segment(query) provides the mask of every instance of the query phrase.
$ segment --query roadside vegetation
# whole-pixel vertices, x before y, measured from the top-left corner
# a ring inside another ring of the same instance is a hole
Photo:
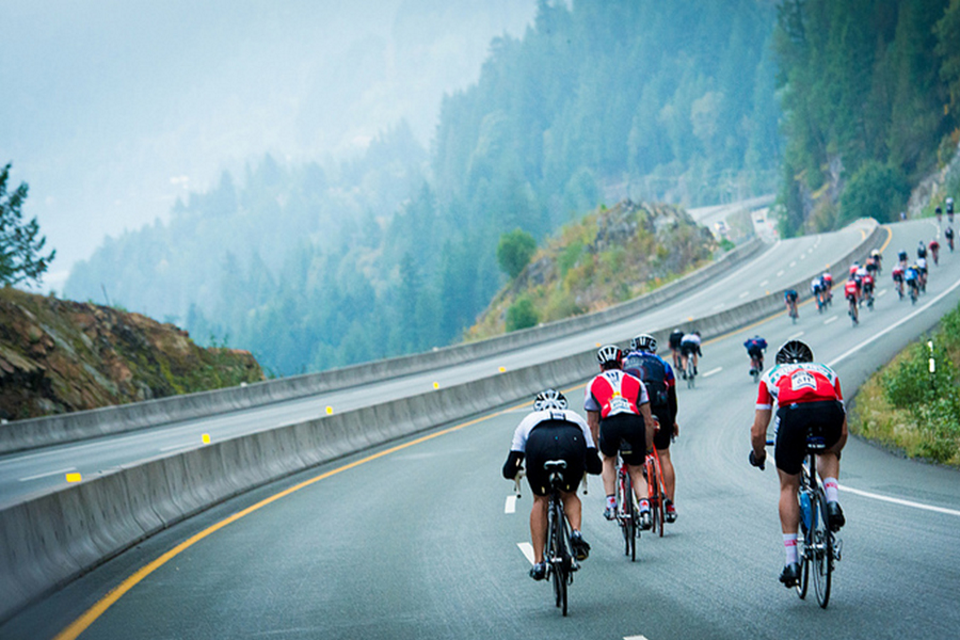
[[[904,350],[885,367],[872,376],[861,388],[855,399],[850,422],[851,432],[867,439],[901,451],[908,456],[960,467],[960,361],[960,305],[943,318],[937,331],[920,339]],[[934,372],[930,372],[930,358],[934,360]]]

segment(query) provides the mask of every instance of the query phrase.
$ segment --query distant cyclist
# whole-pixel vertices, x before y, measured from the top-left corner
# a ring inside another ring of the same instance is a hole
[[[683,379],[687,379],[687,364],[689,359],[692,358],[694,375],[698,375],[698,360],[702,353],[701,347],[702,341],[700,332],[696,330],[684,335],[681,341],[680,356],[681,354],[681,370]]]
[[[924,258],[919,258],[914,262],[918,273],[918,284],[921,291],[925,293],[928,273],[927,260]]]
[[[895,284],[895,289],[897,290],[899,298],[902,299],[904,295],[904,268],[899,263],[892,269],[892,277]]]
[[[944,236],[947,241],[949,249],[952,253],[954,250],[954,231],[952,227],[948,226],[944,232]]]
[[[679,435],[679,427],[676,421],[678,407],[676,389],[676,379],[671,365],[657,355],[657,341],[651,334],[638,334],[631,342],[631,351],[625,356],[623,367],[624,371],[642,380],[646,388],[650,402],[651,411],[661,426],[654,436],[653,442],[660,460],[667,499],[665,503],[665,514],[667,522],[674,522],[678,516],[674,502],[675,498],[676,476],[670,453],[670,445],[673,438]]]
[[[623,352],[614,345],[604,345],[597,351],[597,358],[601,372],[587,385],[584,404],[591,433],[599,445],[603,463],[602,477],[606,496],[605,519],[615,520],[617,508],[615,489],[617,455],[619,451],[629,471],[640,510],[640,524],[642,529],[649,529],[652,524],[647,485],[643,475],[646,453],[653,450],[653,439],[657,426],[652,414],[646,389],[641,380],[622,371]]]
[[[832,275],[829,270],[825,270],[821,275],[821,279],[823,284],[823,288],[825,293],[825,297],[827,302],[832,302],[832,289],[833,279]]]
[[[874,288],[875,282],[873,277],[869,271],[868,271],[860,275],[860,281],[862,296],[862,301],[867,303],[868,306],[872,308],[874,297]]]
[[[813,296],[817,304],[819,310],[825,303],[825,298],[823,294],[823,283],[820,276],[815,276],[811,281],[810,285]]]
[[[673,360],[673,365],[674,369],[680,369],[680,346],[685,333],[679,328],[675,328],[669,336],[668,340]]]
[[[938,263],[939,248],[940,248],[939,242],[935,239],[930,241],[928,246],[930,254],[933,260],[935,265],[939,264]]]
[[[758,335],[756,335],[743,343],[751,360],[751,373],[755,370],[761,372],[763,371],[763,360],[764,356],[763,352],[767,349],[768,345],[766,340]]]
[[[914,264],[907,267],[904,272],[904,282],[907,287],[912,300],[914,302],[919,295],[920,281],[919,268]]]
[[[844,289],[844,295],[849,304],[849,312],[855,324],[859,322],[858,315],[858,306],[861,294],[860,283],[856,278],[852,277],[847,280]]]
[[[544,463],[553,460],[564,460],[567,467],[561,471],[563,482],[561,493],[564,509],[572,531],[570,545],[577,560],[586,560],[590,547],[581,534],[582,505],[576,491],[585,471],[595,475],[600,473],[601,465],[589,427],[581,416],[567,408],[567,402],[563,394],[553,389],[548,389],[536,395],[532,412],[523,419],[515,430],[510,451],[502,472],[506,479],[515,478],[525,457],[527,462],[526,476],[534,497],[530,517],[531,541],[534,553],[534,564],[529,575],[536,580],[543,580],[546,574],[544,555],[547,533],[547,514],[550,490],[549,476],[544,469]]]
[[[925,259],[927,252],[927,248],[923,240],[919,240],[919,243],[917,249],[917,257]]]
[[[788,310],[790,317],[794,318],[798,317],[797,307],[798,293],[795,289],[787,289],[784,293],[785,304]]]
[[[938,225],[942,222],[942,211],[941,207],[937,206],[935,209],[935,213]]]
[[[776,365],[761,378],[751,433],[750,463],[756,466],[762,466],[766,457],[765,444],[775,402],[777,406],[776,419],[777,428],[774,454],[780,482],[779,510],[785,553],[785,565],[779,579],[787,587],[795,586],[801,577],[797,546],[800,511],[796,496],[799,488],[799,476],[805,455],[808,434],[824,438],[826,449],[817,455],[817,470],[823,481],[831,530],[838,531],[846,522],[838,500],[839,455],[847,440],[848,432],[839,376],[826,365],[815,363],[811,349],[800,340],[791,340],[782,345],[776,354]]]
[[[908,259],[908,252],[905,250],[901,250],[898,254],[898,259],[900,263],[904,268],[907,266]]]

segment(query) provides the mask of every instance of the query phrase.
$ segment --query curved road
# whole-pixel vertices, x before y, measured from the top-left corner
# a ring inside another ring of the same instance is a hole
[[[395,445],[317,468],[235,499],[156,536],[68,586],[0,628],[2,638],[51,638],[97,603],[80,638],[648,638],[778,638],[805,635],[821,638],[879,637],[954,638],[960,625],[960,556],[956,532],[960,526],[960,475],[955,471],[900,459],[853,438],[844,451],[840,483],[848,524],[842,532],[844,556],[838,566],[830,608],[825,611],[778,585],[782,548],[776,511],[777,483],[772,468],[761,474],[746,463],[755,388],[746,373],[748,363],[741,342],[758,332],[774,345],[796,335],[811,343],[819,359],[837,368],[849,397],[861,380],[960,301],[960,255],[947,253],[932,271],[927,294],[914,306],[897,300],[889,285],[889,268],[899,247],[911,248],[936,231],[928,221],[894,224],[875,312],[864,312],[861,326],[852,329],[841,304],[819,316],[808,301],[796,326],[781,314],[747,329],[707,342],[697,389],[680,388],[681,437],[674,444],[680,516],[663,539],[643,536],[635,564],[623,557],[619,530],[603,519],[599,480],[593,478],[584,501],[584,534],[594,548],[570,590],[570,617],[563,619],[549,601],[549,587],[525,577],[529,564],[517,543],[527,542],[528,491],[509,514],[511,486],[498,475],[514,429],[527,408],[508,408]],[[577,407],[581,388],[567,390]],[[101,600],[119,585],[114,602]]]

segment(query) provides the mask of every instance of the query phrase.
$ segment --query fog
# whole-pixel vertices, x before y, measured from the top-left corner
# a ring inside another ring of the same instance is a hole
[[[13,162],[12,182],[31,185],[24,215],[39,218],[41,230],[58,255],[43,283],[43,289],[60,289],[73,263],[89,256],[105,237],[165,218],[177,198],[215,184],[224,169],[238,172],[268,151],[279,161],[340,159],[358,153],[380,131],[405,118],[422,144],[429,145],[443,94],[475,82],[493,37],[507,33],[519,36],[534,16],[535,0],[290,0],[262,1],[0,0],[4,36],[0,40],[0,163]]]

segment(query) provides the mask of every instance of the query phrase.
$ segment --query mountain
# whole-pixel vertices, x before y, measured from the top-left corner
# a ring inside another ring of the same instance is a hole
[[[221,348],[202,348],[194,344],[187,333],[172,325],[159,323],[144,316],[90,303],[79,303],[31,294],[8,287],[0,290],[0,418],[7,420],[42,416],[231,386],[264,379],[257,361],[247,352]]]

